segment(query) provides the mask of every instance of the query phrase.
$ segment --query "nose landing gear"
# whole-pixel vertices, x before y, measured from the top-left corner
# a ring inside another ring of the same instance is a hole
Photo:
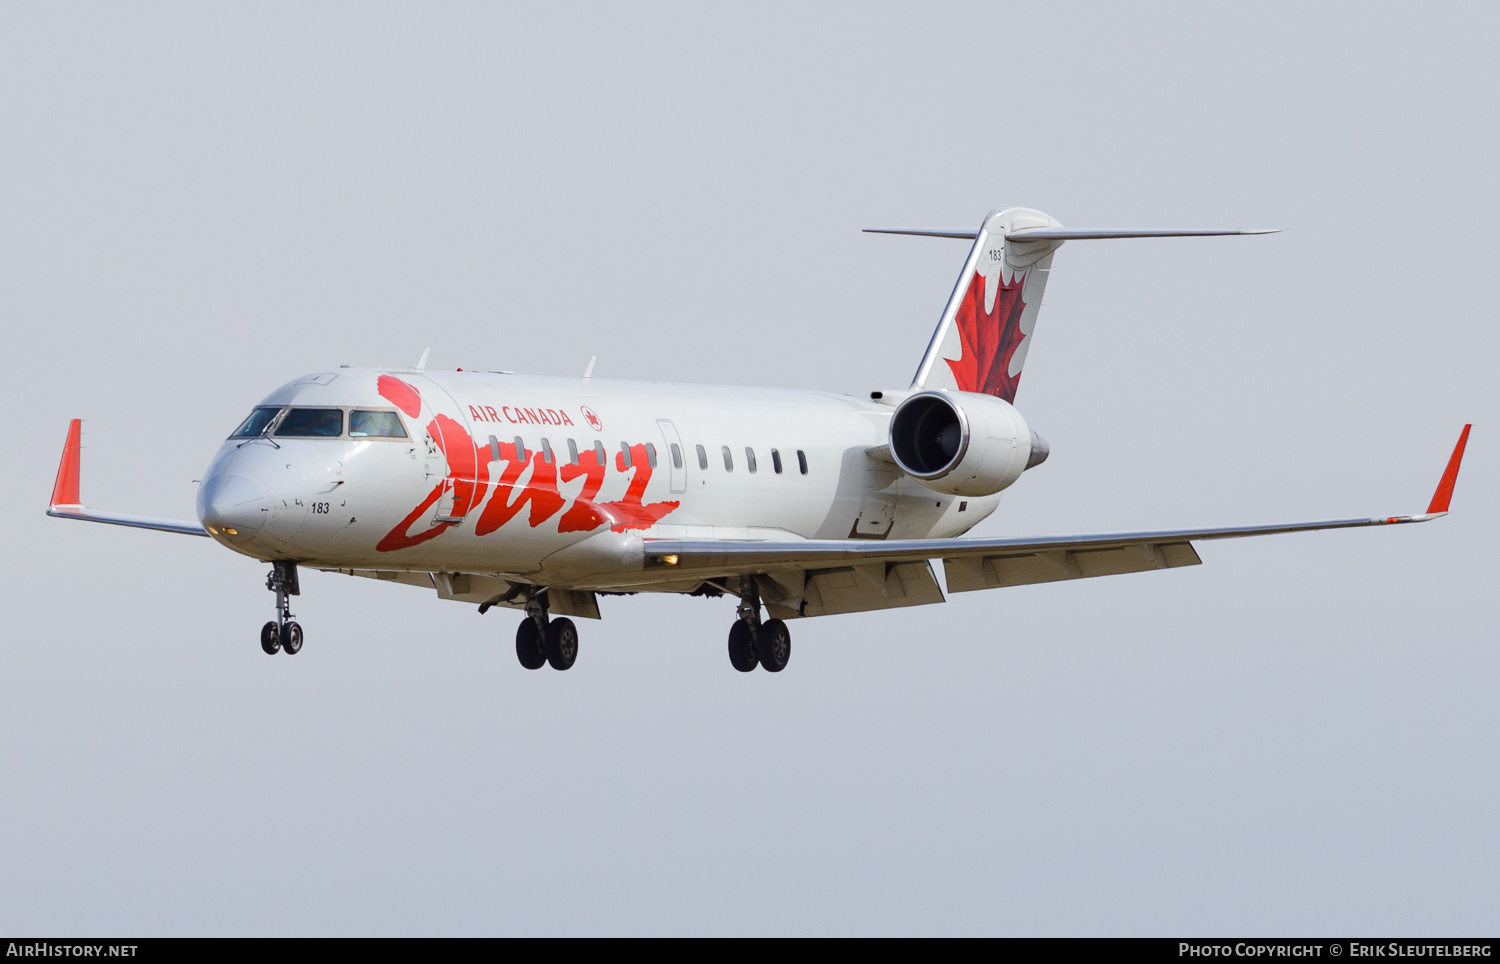
[[[292,619],[289,603],[289,596],[300,594],[296,564],[291,562],[277,561],[267,579],[267,589],[276,594],[276,619],[263,625],[260,636],[261,647],[266,654],[273,655],[279,651],[294,655],[301,650],[303,643],[303,631],[299,624]]]

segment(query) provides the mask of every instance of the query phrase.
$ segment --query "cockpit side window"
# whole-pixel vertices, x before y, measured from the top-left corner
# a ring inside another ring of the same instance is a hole
[[[276,437],[340,437],[343,433],[343,410],[335,408],[291,408],[275,430]]]
[[[408,438],[407,434],[398,415],[389,411],[375,411],[353,410],[349,417],[349,434],[351,438]]]
[[[254,410],[232,434],[230,438],[255,438],[264,432],[266,428],[280,411],[280,407],[259,407]]]

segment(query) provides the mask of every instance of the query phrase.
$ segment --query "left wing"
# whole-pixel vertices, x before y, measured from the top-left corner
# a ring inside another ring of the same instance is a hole
[[[208,533],[196,522],[171,520],[90,510],[80,503],[81,419],[72,419],[66,440],[47,514],[54,517],[111,524],[207,537]]]
[[[1426,512],[1420,514],[1239,527],[1187,529],[1033,538],[970,539],[765,541],[645,539],[645,567],[666,577],[698,573],[755,577],[768,603],[797,616],[942,602],[927,561],[942,558],[949,590],[955,592],[1196,565],[1201,562],[1192,543],[1196,541],[1430,521],[1447,514],[1470,427],[1465,425]]]

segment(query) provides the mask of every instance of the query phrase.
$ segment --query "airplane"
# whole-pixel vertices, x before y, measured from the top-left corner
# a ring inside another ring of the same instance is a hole
[[[80,500],[80,419],[70,423],[48,511],[50,516],[202,536],[272,566],[265,585],[275,596],[275,617],[260,630],[263,652],[297,654],[305,637],[289,606],[303,568],[432,589],[440,599],[521,611],[515,650],[523,668],[568,670],[579,655],[576,618],[600,619],[599,596],[652,592],[731,598],[738,603],[727,646],[734,670],[782,672],[791,657],[790,619],[945,602],[931,561],[940,558],[948,593],[1200,565],[1195,543],[1209,540],[1429,521],[1447,514],[1471,425],[1465,425],[1425,513],[1257,526],[1014,538],[962,538],[997,508],[1002,491],[1047,459],[1051,448],[1013,405],[1055,252],[1071,240],[1268,234],[1278,230],[1071,229],[1038,210],[1011,208],[989,212],[978,228],[871,228],[874,233],[966,239],[973,243],[910,386],[861,398],[829,392],[594,379],[591,367],[579,378],[426,369],[427,353],[410,369],[339,367],[302,376],[269,394],[224,441],[197,491],[196,523],[89,510]]]

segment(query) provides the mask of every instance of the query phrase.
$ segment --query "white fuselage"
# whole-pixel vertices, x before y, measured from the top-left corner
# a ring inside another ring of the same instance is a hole
[[[511,574],[601,588],[620,583],[607,561],[623,542],[642,537],[744,539],[897,539],[959,536],[994,510],[1000,496],[960,498],[933,492],[870,451],[886,444],[892,404],[821,392],[476,373],[343,369],[302,378],[270,394],[261,405],[282,411],[266,434],[227,440],[205,476],[198,503],[199,518],[217,541],[261,560],[291,560],[319,568]],[[281,418],[297,408],[341,409],[345,423],[337,437],[289,437],[276,432]],[[360,438],[349,435],[349,412],[357,410],[398,412],[407,437]],[[599,565],[579,564],[593,553]]]

